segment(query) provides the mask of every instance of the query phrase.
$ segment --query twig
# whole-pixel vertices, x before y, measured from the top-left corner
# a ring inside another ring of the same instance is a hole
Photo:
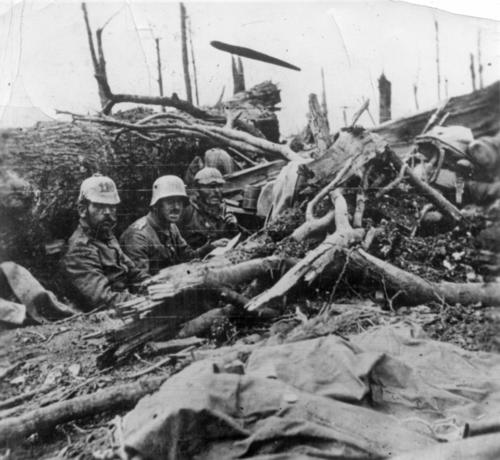
[[[0,380],[7,377],[8,376],[23,364],[22,360],[12,365],[0,373]]]
[[[67,332],[70,330],[67,328],[62,328],[54,332],[47,338],[46,342],[50,342],[55,336],[65,332]]]
[[[356,123],[359,119],[363,113],[364,111],[368,109],[370,100],[368,99],[366,99],[358,110],[353,116],[350,127],[354,127]]]
[[[382,188],[382,189],[378,191],[375,197],[377,199],[379,199],[402,182],[405,176],[405,173],[408,167],[407,163],[404,163],[400,169],[397,178],[395,179],[386,186]]]
[[[39,337],[44,341],[48,340],[47,339],[43,334],[37,331],[25,330],[24,332],[28,334],[30,334],[35,335]]]
[[[145,375],[150,373],[155,370],[163,366],[163,365],[171,363],[175,358],[173,356],[169,355],[169,356],[163,359],[151,366],[141,371],[132,374],[126,377],[131,378],[137,378]]]
[[[351,166],[353,161],[353,156],[346,161],[344,166],[330,183],[321,190],[308,204],[306,210],[306,220],[312,220],[314,217],[314,207],[336,187],[342,180],[344,176]]]
[[[31,399],[35,396],[53,389],[56,385],[50,385],[48,386],[42,386],[28,392],[23,393],[23,394],[12,397],[2,401],[0,401],[0,409],[5,409],[10,408]]]
[[[344,275],[348,265],[350,253],[350,250],[347,254],[346,259],[344,263],[340,273],[332,289],[329,299],[328,304],[325,304],[322,308],[319,313],[319,315],[322,315],[326,310],[329,305],[331,305],[334,296],[336,292],[338,286],[340,282]]]
[[[418,219],[412,229],[410,235],[411,238],[415,237],[417,231],[420,225],[424,218],[427,214],[434,206],[434,205],[429,203],[425,205],[424,206],[420,213],[420,215]]]

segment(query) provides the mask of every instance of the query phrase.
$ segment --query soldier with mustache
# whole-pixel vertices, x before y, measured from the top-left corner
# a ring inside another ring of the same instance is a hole
[[[189,201],[182,178],[172,175],[167,175],[159,178],[154,182],[153,187],[149,213],[136,221],[125,230],[120,239],[121,244],[125,252],[134,262],[141,271],[145,274],[153,275],[163,268],[193,259],[197,257],[202,257],[212,250],[216,245],[209,243],[204,245],[196,250],[192,249],[181,235],[176,225],[180,218],[185,207]]]
[[[90,310],[103,306],[112,306],[116,304],[133,298],[132,290],[138,287],[150,277],[139,270],[131,260],[124,253],[113,233],[116,222],[116,209],[120,201],[117,189],[113,180],[108,177],[96,174],[82,182],[78,200],[79,225],[68,241],[68,249],[62,260],[62,266],[71,289],[68,293],[76,302],[79,307],[85,310]]]
[[[225,182],[224,178],[218,169],[210,167],[205,167],[198,172],[194,178],[194,185],[193,196],[189,204],[184,211],[178,225],[181,233],[191,247],[196,248],[211,243],[217,246],[224,246],[228,243],[228,238],[236,235],[239,230],[238,223],[235,215],[228,211],[222,197],[222,188]]]

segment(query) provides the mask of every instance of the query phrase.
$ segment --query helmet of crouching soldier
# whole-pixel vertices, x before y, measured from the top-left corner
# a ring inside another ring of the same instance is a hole
[[[185,185],[182,179],[176,176],[172,175],[160,176],[154,183],[152,190],[152,196],[150,206],[154,206],[159,200],[163,198],[174,197],[179,197],[183,199],[187,203],[189,199],[186,190]]]
[[[112,179],[106,176],[97,173],[92,176],[84,180],[81,185],[78,200],[79,203],[83,203],[86,201],[93,203],[109,205],[118,205],[120,201],[116,185]]]
[[[198,172],[195,176],[195,183],[202,185],[210,185],[215,184],[224,185],[225,181],[221,173],[218,169],[210,167],[205,167]]]

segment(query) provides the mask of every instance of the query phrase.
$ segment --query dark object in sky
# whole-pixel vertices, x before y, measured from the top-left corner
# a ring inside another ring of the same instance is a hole
[[[299,71],[301,70],[300,68],[277,58],[268,55],[251,49],[249,48],[232,45],[218,41],[211,41],[210,43],[214,48],[231,53],[232,54],[268,63]]]

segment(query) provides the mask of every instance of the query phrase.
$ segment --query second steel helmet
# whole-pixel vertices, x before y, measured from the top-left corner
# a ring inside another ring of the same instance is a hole
[[[457,157],[460,158],[467,156],[467,146],[474,140],[472,132],[470,129],[463,126],[436,126],[427,132],[427,133],[417,136],[415,140],[417,144],[429,142],[431,143],[438,142],[450,151],[454,152]]]
[[[84,180],[81,185],[78,201],[88,200],[93,203],[112,205],[116,205],[120,203],[120,199],[118,193],[117,188],[113,180],[106,176],[97,173],[92,176]]]
[[[222,184],[226,183],[221,173],[218,169],[210,167],[205,167],[196,174],[194,179],[196,183],[203,185],[216,184]]]
[[[160,176],[154,183],[152,190],[152,198],[149,206],[154,206],[160,199],[170,197],[179,197],[183,198],[187,203],[188,197],[186,192],[185,185],[181,178],[173,175]]]

